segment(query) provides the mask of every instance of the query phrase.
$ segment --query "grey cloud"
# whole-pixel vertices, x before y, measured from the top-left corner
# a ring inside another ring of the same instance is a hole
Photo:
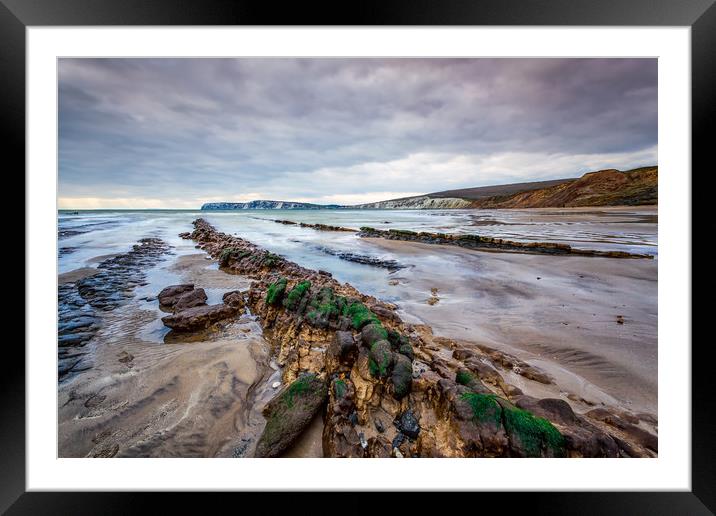
[[[374,181],[341,182],[339,192],[322,173],[320,183],[307,185],[314,171],[332,169],[338,174],[347,167],[398,161],[416,154],[487,157],[509,153],[528,153],[535,156],[570,155],[634,155],[657,145],[657,60],[649,59],[324,59],[61,59],[59,67],[59,125],[60,195],[65,197],[104,196],[198,199],[245,192],[303,192],[307,196],[392,191],[398,187],[388,175]],[[416,184],[432,190],[444,189],[445,178],[415,170]],[[482,184],[480,169],[465,177],[466,187]],[[529,181],[536,172],[513,170],[508,176]]]

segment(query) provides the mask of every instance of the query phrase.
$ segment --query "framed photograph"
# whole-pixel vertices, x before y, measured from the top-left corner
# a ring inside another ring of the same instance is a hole
[[[208,4],[1,0],[4,135],[26,178],[25,347],[2,380],[9,398],[2,408],[2,509],[14,514],[125,511],[137,502],[114,491],[394,491],[532,492],[514,499],[515,506],[546,513],[712,514],[714,506],[712,389],[704,349],[692,343],[691,268],[692,168],[706,163],[706,126],[712,124],[716,11],[712,0],[679,2],[450,2],[432,5],[382,3],[349,14],[295,7],[279,12],[245,2]]]

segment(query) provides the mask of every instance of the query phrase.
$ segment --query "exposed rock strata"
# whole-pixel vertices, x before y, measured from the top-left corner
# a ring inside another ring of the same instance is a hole
[[[315,246],[315,249],[327,254],[338,257],[343,260],[386,269],[392,272],[405,268],[406,266],[401,264],[395,260],[388,260],[366,255],[332,249],[325,246]]]
[[[618,258],[642,258],[653,259],[652,255],[631,253],[620,251],[604,251],[585,249],[576,249],[567,244],[548,242],[520,242],[490,237],[475,235],[457,235],[441,233],[417,232],[405,230],[380,230],[370,227],[362,227],[357,236],[361,237],[380,238],[429,244],[452,245],[470,249],[491,250],[537,254],[572,255]]]
[[[285,220],[272,220],[275,222],[280,223],[286,225],[298,225],[299,227],[308,228],[314,229],[320,231],[347,232],[357,232],[357,230],[349,228],[338,226],[329,225],[318,223],[313,224],[309,223],[300,222],[298,223],[293,221]]]
[[[75,282],[59,285],[58,292],[58,371],[60,381],[66,378],[72,373],[91,368],[90,356],[85,347],[99,329],[100,315],[101,311],[110,311],[120,306],[133,296],[134,289],[138,286],[146,284],[145,277],[146,268],[156,264],[171,247],[159,238],[143,238],[130,251],[105,260],[98,264],[96,274],[84,277]]]
[[[327,273],[310,270],[263,250],[244,239],[218,232],[202,218],[194,221],[195,231],[181,235],[195,240],[200,248],[219,260],[224,271],[254,278],[248,294],[248,306],[259,318],[278,364],[283,367],[283,382],[291,385],[308,373],[327,385],[328,401],[324,411],[323,451],[327,457],[589,457],[654,456],[654,450],[629,435],[629,427],[605,423],[605,418],[578,416],[563,400],[535,400],[524,395],[520,389],[507,383],[500,371],[508,370],[536,381],[552,382],[552,378],[528,364],[494,350],[434,336],[428,326],[405,324],[395,312],[396,307],[360,293],[349,284],[340,284]],[[282,443],[278,445],[261,444],[259,455],[278,453],[295,437],[290,420],[306,421],[308,411],[302,411],[300,417],[278,409],[283,393],[267,408],[268,422],[260,443]]]

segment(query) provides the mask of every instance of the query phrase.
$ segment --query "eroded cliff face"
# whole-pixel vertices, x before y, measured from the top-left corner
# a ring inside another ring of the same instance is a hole
[[[600,407],[580,416],[562,399],[534,399],[504,380],[507,370],[546,385],[555,382],[548,374],[508,354],[483,346],[436,337],[428,326],[407,324],[396,314],[397,307],[361,293],[349,284],[340,284],[327,272],[310,270],[268,252],[243,239],[218,232],[203,219],[196,220],[194,232],[182,234],[219,261],[222,270],[254,279],[245,297],[252,312],[259,317],[287,385],[263,411],[268,420],[256,455],[273,457],[286,448],[318,409],[324,414],[323,451],[327,457],[635,457],[656,456],[656,436],[644,429],[649,418]]]
[[[451,209],[470,208],[472,203],[468,200],[459,198],[440,198],[424,196],[409,198],[383,201],[356,206],[356,208],[367,209]]]

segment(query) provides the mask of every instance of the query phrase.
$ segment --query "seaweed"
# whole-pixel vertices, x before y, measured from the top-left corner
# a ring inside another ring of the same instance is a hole
[[[233,254],[237,253],[241,251],[241,249],[233,247],[228,247],[222,249],[219,255],[219,262],[221,266],[226,266]]]

